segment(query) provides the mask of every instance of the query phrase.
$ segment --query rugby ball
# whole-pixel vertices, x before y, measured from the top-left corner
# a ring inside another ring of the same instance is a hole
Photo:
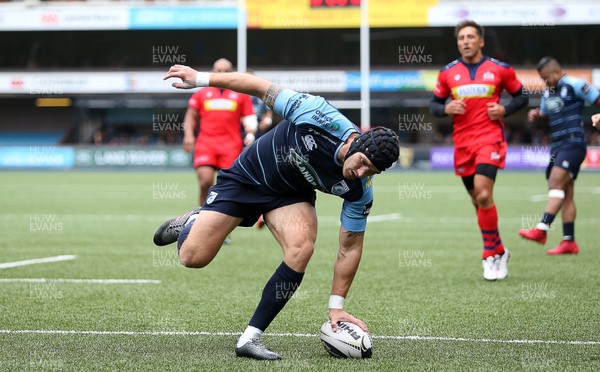
[[[320,332],[320,338],[326,351],[332,356],[344,358],[370,358],[372,355],[372,342],[368,333],[363,331],[358,325],[348,322],[338,322],[337,330],[334,333],[331,326],[331,321],[328,321],[322,325]]]

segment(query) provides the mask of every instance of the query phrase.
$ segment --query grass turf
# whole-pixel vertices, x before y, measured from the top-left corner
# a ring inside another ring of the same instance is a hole
[[[2,231],[0,263],[70,254],[78,255],[76,260],[0,269],[0,278],[136,279],[159,279],[161,284],[125,284],[0,282],[0,329],[12,331],[0,333],[0,370],[449,370],[600,370],[600,291],[598,213],[600,202],[600,174],[582,173],[576,187],[578,214],[575,233],[582,252],[576,256],[550,257],[543,253],[561,239],[560,216],[545,247],[519,239],[515,231],[536,224],[544,210],[546,189],[542,173],[500,173],[495,191],[503,241],[512,252],[508,279],[491,283],[483,281],[480,257],[481,241],[473,209],[459,179],[448,173],[390,172],[375,179],[375,203],[371,214],[361,266],[346,303],[346,310],[367,322],[375,339],[372,360],[339,360],[328,356],[316,336],[278,335],[282,333],[316,334],[327,317],[327,304],[338,237],[340,198],[318,194],[319,231],[315,252],[299,290],[269,329],[264,342],[284,357],[283,362],[262,362],[234,357],[233,346],[259,300],[263,285],[281,260],[281,250],[267,230],[236,229],[231,246],[224,246],[214,262],[201,271],[179,267],[175,247],[154,248],[151,240],[156,227],[164,220],[194,207],[197,195],[194,173],[34,173],[3,173],[0,188]],[[53,330],[131,332],[159,332],[154,334],[66,334],[14,333],[18,330]],[[492,340],[595,341],[591,344],[500,342]],[[210,334],[188,334],[184,332],[206,332]],[[435,337],[462,338],[447,340]]]

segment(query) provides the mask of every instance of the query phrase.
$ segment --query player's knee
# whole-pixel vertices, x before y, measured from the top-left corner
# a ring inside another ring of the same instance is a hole
[[[289,260],[289,261],[301,266],[306,266],[313,254],[314,250],[314,243],[309,241],[290,247],[286,250],[286,261]]]
[[[492,194],[489,190],[485,189],[484,189],[476,191],[475,200],[478,207],[480,207],[487,208],[491,203],[492,205]]]
[[[179,256],[180,262],[184,267],[191,268],[203,268],[209,264],[211,260],[201,256],[201,255],[196,254],[193,250],[187,249],[186,250],[184,245],[179,252]]]
[[[553,177],[551,176],[548,180],[548,186],[550,190],[564,190],[565,188],[565,186],[563,180],[558,177]]]

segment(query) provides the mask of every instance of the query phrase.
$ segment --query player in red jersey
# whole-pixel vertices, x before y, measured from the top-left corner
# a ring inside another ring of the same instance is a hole
[[[220,169],[229,168],[242,150],[244,145],[248,145],[254,141],[256,129],[258,124],[250,96],[225,89],[206,87],[194,93],[190,99],[184,121],[184,134],[183,147],[188,152],[193,152],[193,165],[196,169],[200,186],[199,205],[203,205],[207,198],[209,189],[214,183],[215,172]],[[214,63],[212,72],[233,72],[233,66],[227,59],[221,58]],[[246,134],[243,141],[240,130],[242,123]],[[196,128],[199,122],[200,129],[196,138]]]
[[[455,31],[460,58],[450,63],[440,70],[430,108],[433,115],[440,116],[452,116],[453,126],[454,158],[455,174],[461,177],[476,209],[477,217],[483,240],[483,275],[486,280],[504,279],[508,274],[507,264],[510,254],[501,241],[498,229],[498,214],[493,198],[493,188],[498,168],[504,168],[506,151],[506,143],[502,118],[513,113],[528,104],[528,97],[521,83],[517,78],[512,67],[502,62],[483,55],[484,39],[484,28],[470,19],[457,24]],[[506,106],[500,105],[500,95],[504,89],[514,97]]]

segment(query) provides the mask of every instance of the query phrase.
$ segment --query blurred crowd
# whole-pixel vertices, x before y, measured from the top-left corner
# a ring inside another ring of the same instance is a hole
[[[171,131],[167,130],[159,132],[154,132],[150,129],[140,131],[139,127],[131,126],[117,126],[115,127],[102,127],[94,131],[88,141],[89,144],[102,145],[177,145],[182,143],[183,139],[183,133],[179,131]]]
[[[104,126],[94,131],[86,143],[100,145],[178,145],[182,143],[183,139],[183,131],[166,130],[158,132],[132,125],[121,125],[119,126]],[[508,144],[513,145],[529,144],[543,146],[550,145],[550,134],[547,126],[534,126],[528,125],[521,127],[506,126],[505,132]],[[422,144],[443,145],[452,146],[451,128],[441,127],[435,129],[431,135],[427,138],[420,137],[416,138],[405,133],[399,133],[402,142],[406,144]],[[590,126],[586,130],[586,141],[588,145],[595,146],[600,146],[600,131]]]

